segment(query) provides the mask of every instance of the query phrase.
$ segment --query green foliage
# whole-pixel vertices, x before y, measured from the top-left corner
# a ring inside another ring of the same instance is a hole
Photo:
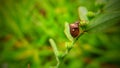
[[[73,38],[70,33],[70,28],[68,23],[66,21],[65,25],[65,29],[64,32],[69,40],[72,41],[73,41]]]
[[[107,5],[105,5],[102,11],[102,13],[97,16],[96,15],[96,19],[95,17],[92,21],[91,19],[89,26],[88,24],[88,29],[86,30],[91,31],[96,30],[97,31],[110,27],[110,26],[115,24],[119,22],[120,20],[120,10],[118,6],[120,6],[119,2],[120,2],[119,0],[115,0],[115,1],[110,0]],[[111,6],[112,6],[112,7],[111,8]]]
[[[100,15],[94,19],[92,20],[88,26],[88,27],[87,31],[93,31],[94,30],[99,31],[104,29],[119,22],[120,20],[120,13],[119,15],[120,12],[113,12],[111,13],[105,13]]]
[[[120,19],[120,0],[0,0],[0,68],[49,68],[55,66],[55,65],[61,68],[119,68],[120,66],[120,57],[119,53],[120,49],[120,35],[119,37],[120,31],[119,32],[120,27],[120,23],[119,25]],[[79,20],[80,20],[80,32],[81,34],[76,38],[72,38],[69,31],[69,24]],[[52,40],[54,39],[55,41]]]

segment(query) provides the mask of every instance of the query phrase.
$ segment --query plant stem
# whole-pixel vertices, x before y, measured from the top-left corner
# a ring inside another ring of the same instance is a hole
[[[71,47],[66,49],[65,53],[63,54],[61,58],[58,58],[59,60],[56,67],[59,68],[59,67],[61,63],[64,59],[65,57],[70,51],[73,47],[74,45],[77,41],[84,33],[83,31],[78,37],[74,39],[74,40],[73,42],[72,40]]]
[[[61,56],[59,56],[59,53],[55,43],[53,39],[50,39],[49,41],[52,47],[55,54],[56,60],[57,60],[57,64],[56,64],[55,68],[59,68],[59,67],[61,63],[64,59],[65,57],[70,51],[73,47],[76,42],[84,33],[84,30],[80,35],[73,40],[70,46],[71,47],[66,48],[66,49],[65,53]]]
[[[61,57],[65,57],[70,51],[73,47],[76,42],[84,33],[83,31],[77,38],[75,38],[71,45],[71,47],[66,49],[66,50],[63,56]]]

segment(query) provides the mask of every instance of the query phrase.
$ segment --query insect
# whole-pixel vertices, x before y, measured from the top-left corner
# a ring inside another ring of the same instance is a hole
[[[76,37],[80,34],[79,26],[79,22],[78,21],[74,23],[69,25],[70,27],[70,34],[73,35],[71,36],[75,38]]]

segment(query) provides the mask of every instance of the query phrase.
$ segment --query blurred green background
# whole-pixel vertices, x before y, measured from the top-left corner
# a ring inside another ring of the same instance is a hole
[[[65,35],[64,32],[64,25],[66,21],[70,23],[80,20],[79,15],[78,9],[81,5],[82,6],[86,7],[89,12],[87,16],[90,22],[94,23],[87,26],[91,29],[89,30],[95,30],[96,31],[87,32],[77,41],[75,46],[65,58],[62,65],[61,64],[60,68],[120,68],[120,29],[120,1],[118,0],[0,0],[0,68],[51,68],[56,65],[57,62],[52,48],[48,40],[51,38],[55,40],[56,43],[59,50],[59,51],[64,52],[65,48],[65,41],[69,41]],[[95,23],[94,22],[99,24],[96,25],[92,25]],[[106,27],[108,28],[103,28]]]

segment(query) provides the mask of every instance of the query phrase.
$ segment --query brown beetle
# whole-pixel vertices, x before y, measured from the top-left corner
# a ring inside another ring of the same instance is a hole
[[[75,38],[76,37],[80,34],[79,26],[79,22],[78,21],[72,24],[70,24],[70,34],[73,35],[71,36]]]

